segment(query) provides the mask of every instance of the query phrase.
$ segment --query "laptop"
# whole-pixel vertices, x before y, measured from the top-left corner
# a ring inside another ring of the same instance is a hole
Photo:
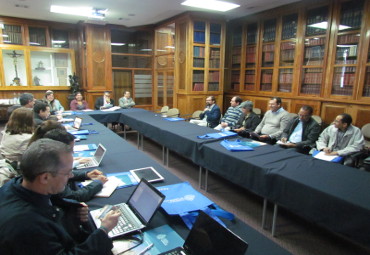
[[[78,131],[80,129],[82,122],[82,118],[77,116],[76,116],[72,125],[72,126],[67,125],[64,127],[68,130],[73,131]]]
[[[101,144],[99,144],[93,156],[94,157],[87,157],[88,161],[84,163],[80,164],[75,167],[77,169],[81,169],[93,167],[98,167],[100,164],[106,152],[106,148]]]
[[[119,209],[121,213],[117,226],[107,234],[112,238],[120,236],[137,231],[146,227],[164,200],[165,196],[147,181],[145,179],[141,179],[140,183],[138,184],[126,203],[122,203],[111,206],[107,206],[100,209],[91,211],[90,213],[94,222],[96,227],[100,227],[101,223],[101,219],[112,209]]]
[[[249,244],[234,233],[221,225],[215,220],[203,211],[200,211],[195,223],[184,243],[183,247],[178,247],[169,251],[158,254],[161,255],[230,255],[244,255],[246,252]]]
[[[138,182],[143,178],[152,183],[155,182],[163,181],[164,179],[164,177],[157,172],[153,167],[144,167],[146,168],[142,168],[130,170],[130,172],[137,182]]]

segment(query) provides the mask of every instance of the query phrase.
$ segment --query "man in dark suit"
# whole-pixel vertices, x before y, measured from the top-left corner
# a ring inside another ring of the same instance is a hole
[[[221,115],[220,108],[216,104],[216,100],[214,96],[210,96],[206,98],[206,106],[204,110],[200,115],[200,120],[191,120],[190,123],[196,124],[200,126],[207,126],[212,128],[216,127],[219,123],[219,122]]]
[[[95,105],[95,109],[98,110],[102,109],[106,109],[110,108],[114,106],[114,100],[110,98],[111,94],[111,92],[107,91],[105,91],[103,96],[96,99]]]
[[[245,101],[240,105],[240,109],[241,109],[243,113],[236,125],[233,131],[239,133],[237,134],[244,137],[248,137],[250,136],[250,132],[254,131],[261,121],[261,120],[258,116],[258,115],[253,112],[253,102],[251,101]]]
[[[315,143],[318,138],[320,134],[321,128],[319,124],[312,118],[313,110],[312,106],[302,106],[299,112],[297,117],[293,118],[284,130],[280,142],[278,142],[281,147],[291,149],[301,153],[308,154],[311,148],[315,146]]]

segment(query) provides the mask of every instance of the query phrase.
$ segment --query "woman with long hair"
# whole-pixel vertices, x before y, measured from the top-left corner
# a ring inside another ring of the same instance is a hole
[[[34,130],[34,124],[33,113],[32,109],[22,107],[13,111],[5,128],[2,132],[2,139],[0,145],[0,153],[13,167],[17,168],[17,165],[20,160],[23,153],[26,149],[31,138]]]
[[[54,92],[50,90],[47,90],[45,94],[45,99],[47,103],[48,103],[50,107],[50,111],[52,115],[55,115],[64,111],[64,107],[61,104],[58,99],[55,99],[54,94]]]

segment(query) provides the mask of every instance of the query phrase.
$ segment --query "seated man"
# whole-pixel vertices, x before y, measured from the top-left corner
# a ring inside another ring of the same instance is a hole
[[[280,97],[273,97],[269,102],[269,106],[270,110],[266,112],[261,122],[254,131],[251,135],[252,138],[258,140],[266,142],[271,144],[275,144],[278,139],[280,139],[281,135],[286,127],[290,120],[289,113],[283,109],[282,105],[282,101]]]
[[[34,120],[35,126],[39,126],[43,121],[48,120],[48,119],[50,116],[50,108],[48,104],[45,101],[41,100],[36,100],[36,101],[33,108],[34,114]]]
[[[216,127],[219,123],[220,118],[221,116],[221,112],[219,106],[216,105],[216,100],[214,96],[210,96],[206,98],[206,107],[200,115],[199,118],[201,119],[197,120],[195,119],[190,120],[190,123],[199,125],[200,126],[208,126],[212,128]]]
[[[313,110],[312,106],[302,106],[298,114],[298,116],[292,119],[284,130],[282,136],[280,145],[281,147],[290,149],[301,153],[306,154],[315,146],[315,143],[319,136],[321,128],[319,124],[312,118]]]
[[[119,105],[121,108],[128,109],[133,107],[134,105],[135,107],[135,103],[131,97],[130,93],[131,92],[127,91],[123,94],[125,95],[119,99]]]
[[[105,91],[103,96],[96,99],[95,105],[95,109],[98,110],[102,109],[106,109],[114,106],[114,100],[109,97],[111,97],[111,93],[109,91]]]
[[[221,124],[220,124],[213,129],[220,130],[226,130],[226,131],[234,128],[237,122],[242,114],[242,112],[240,108],[240,104],[242,103],[242,99],[238,96],[236,96],[231,99],[230,104],[231,105],[226,112],[224,116],[221,120]]]
[[[353,166],[355,160],[350,156],[362,150],[364,146],[364,138],[359,128],[352,125],[352,117],[348,114],[343,113],[337,116],[332,125],[331,125],[324,130],[319,137],[318,141],[316,142],[316,146],[318,150],[323,151],[328,155],[336,155],[344,157],[344,165]]]
[[[251,101],[244,101],[240,106],[241,109],[243,113],[240,118],[238,122],[237,122],[233,131],[238,133],[239,136],[245,137],[249,137],[250,132],[254,131],[258,125],[261,121],[261,120],[258,116],[258,115],[253,112],[253,102]]]
[[[63,191],[70,177],[73,176],[72,171],[73,156],[70,149],[66,144],[48,139],[41,139],[31,144],[23,155],[20,167],[23,177],[16,177],[4,185],[0,190],[0,254],[54,254],[111,254],[112,242],[107,233],[113,229],[117,223],[120,213],[111,210],[102,220],[102,227],[85,236],[82,240],[80,231],[88,219],[88,209],[87,205],[70,200],[61,199],[57,194]]]
[[[73,199],[82,202],[86,202],[92,199],[94,195],[101,191],[104,183],[108,181],[107,177],[100,171],[96,169],[94,170],[74,170],[73,175],[65,189],[60,195],[61,197],[66,198]],[[73,150],[75,142],[74,141],[75,137],[71,134],[64,130],[60,129],[54,129],[47,132],[42,138],[48,138],[54,140],[59,141],[67,145]],[[75,181],[80,182],[90,179],[94,181],[85,186],[78,189]],[[73,166],[77,165],[85,162],[79,162],[85,159],[74,158]]]
[[[17,104],[12,106],[8,108],[7,113],[8,117],[10,117],[11,113],[16,109],[21,107],[30,108],[32,109],[34,105],[34,98],[33,94],[29,93],[22,93],[19,98],[20,105]]]

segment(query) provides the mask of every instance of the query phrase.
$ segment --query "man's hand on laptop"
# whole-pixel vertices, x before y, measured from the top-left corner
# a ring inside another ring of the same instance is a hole
[[[119,210],[115,210],[111,209],[113,210],[109,211],[101,221],[101,227],[103,227],[103,229],[106,229],[108,233],[117,225],[118,221],[118,220],[120,216],[121,215]]]
[[[78,161],[79,164],[84,164],[90,161],[90,158],[88,157],[75,157],[74,160]]]

